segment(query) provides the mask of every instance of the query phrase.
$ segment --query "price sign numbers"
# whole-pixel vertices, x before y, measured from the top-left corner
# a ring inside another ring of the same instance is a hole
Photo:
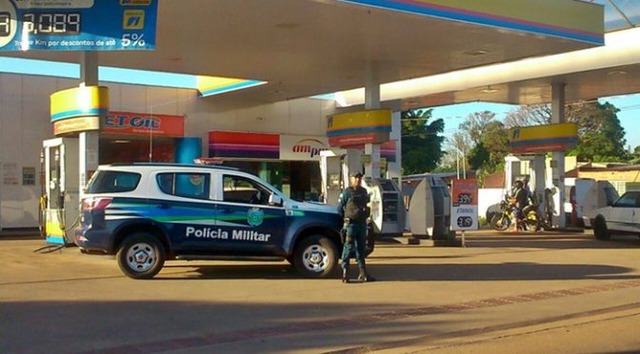
[[[10,35],[11,31],[11,17],[9,13],[7,12],[0,12],[0,37],[6,37]]]
[[[27,13],[22,16],[22,32],[31,35],[79,35],[81,28],[81,15],[78,13]],[[4,37],[11,36],[15,30],[11,27],[18,24],[9,12],[0,12],[0,37]]]
[[[472,226],[473,224],[473,218],[469,216],[460,216],[462,217],[458,217],[456,221],[458,227],[461,228],[468,228]]]
[[[31,35],[48,35],[52,34],[61,35],[77,35],[80,33],[81,25],[81,15],[78,13],[27,13],[23,15],[23,31],[24,31]]]
[[[458,194],[458,203],[464,205],[471,204],[472,202],[472,195],[468,193],[462,193]]]

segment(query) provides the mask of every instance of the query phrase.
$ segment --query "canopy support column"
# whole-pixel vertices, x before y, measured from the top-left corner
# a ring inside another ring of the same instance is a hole
[[[86,184],[92,173],[97,169],[99,162],[99,142],[100,130],[96,131],[84,131],[79,133],[79,171],[80,197],[82,198]],[[84,51],[82,61],[81,59],[80,74],[81,81],[80,86],[99,86],[99,78],[98,51]]]
[[[368,63],[365,74],[365,109],[380,109],[380,85],[377,73],[377,67],[376,63]],[[377,143],[378,144],[365,144],[364,153],[371,157],[365,163],[365,175],[374,178],[380,178],[381,174],[380,159],[381,161],[380,150],[381,144]]]
[[[559,219],[557,224],[561,228],[566,227],[566,219],[564,207],[565,194],[565,183],[564,179],[565,171],[565,151],[559,151],[557,152],[553,152],[551,163],[552,179],[551,183],[557,188],[557,203]],[[552,83],[552,95],[551,108],[552,112],[551,121],[552,124],[565,123],[565,83]]]

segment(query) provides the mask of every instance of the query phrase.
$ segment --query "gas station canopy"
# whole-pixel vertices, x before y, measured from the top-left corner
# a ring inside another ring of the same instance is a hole
[[[425,0],[402,1],[398,0],[227,0],[215,1],[205,0],[173,1],[161,0],[158,4],[156,47],[151,51],[100,51],[98,59],[101,66],[201,75],[243,78],[268,82],[263,85],[206,98],[215,102],[217,109],[223,110],[364,87],[366,76],[373,72],[378,83],[387,83],[482,66],[593,48],[604,44],[604,10],[602,6],[581,1],[565,0],[513,0],[504,7],[505,1]],[[82,53],[75,51],[34,51],[4,52],[2,56],[8,56],[78,63],[82,58]],[[448,95],[441,104],[456,103],[456,95]],[[461,95],[460,102],[481,99]],[[404,100],[405,109],[411,101]]]

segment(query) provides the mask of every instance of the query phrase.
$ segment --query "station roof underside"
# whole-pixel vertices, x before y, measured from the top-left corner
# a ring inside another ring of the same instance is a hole
[[[495,10],[496,2],[487,2],[487,8],[473,8],[475,1],[455,1],[457,8],[446,8],[451,13],[441,16],[370,5],[407,3],[407,1],[289,0],[256,1],[248,0],[221,1],[192,0],[188,1],[159,1],[156,50],[135,52],[99,52],[99,64],[105,66],[197,75],[243,78],[268,82],[262,85],[205,98],[214,102],[217,111],[363,88],[370,67],[375,67],[378,83],[387,84],[405,80],[429,77],[491,65],[499,65],[574,52],[597,50],[601,45],[593,33],[634,29],[639,21],[640,4],[636,1],[519,0],[515,11]],[[473,101],[485,101],[525,104],[549,101],[551,82],[561,82],[567,85],[567,100],[588,99],[617,94],[640,92],[640,63],[631,62],[613,67],[599,68],[578,72],[541,73],[544,77],[522,78],[516,82],[477,82],[477,86],[410,97],[393,98],[388,101],[398,108],[405,109]],[[76,63],[82,60],[82,52],[3,52],[7,56]],[[600,27],[574,21],[565,25],[557,22],[576,13],[585,13],[588,18],[598,11],[604,19]],[[411,1],[425,6],[428,11],[443,9],[444,0]],[[541,15],[556,10],[555,21]],[[494,91],[494,97],[483,91],[489,84]],[[590,88],[574,91],[572,87]],[[553,9],[539,9],[554,5]]]

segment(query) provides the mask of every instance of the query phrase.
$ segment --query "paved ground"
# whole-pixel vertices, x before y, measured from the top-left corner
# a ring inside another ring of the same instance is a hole
[[[123,277],[112,257],[84,255],[72,247],[46,252],[44,241],[17,236],[0,238],[0,319],[0,353],[343,353],[379,352],[384,353],[625,353],[640,352],[640,337],[636,334],[640,318],[640,237],[618,237],[606,242],[594,240],[589,234],[575,233],[510,234],[482,231],[466,233],[466,247],[433,247],[388,243],[380,244],[369,260],[371,273],[381,281],[363,284],[342,284],[337,278],[317,280],[296,278],[286,263],[170,262],[154,280],[138,281]]]

